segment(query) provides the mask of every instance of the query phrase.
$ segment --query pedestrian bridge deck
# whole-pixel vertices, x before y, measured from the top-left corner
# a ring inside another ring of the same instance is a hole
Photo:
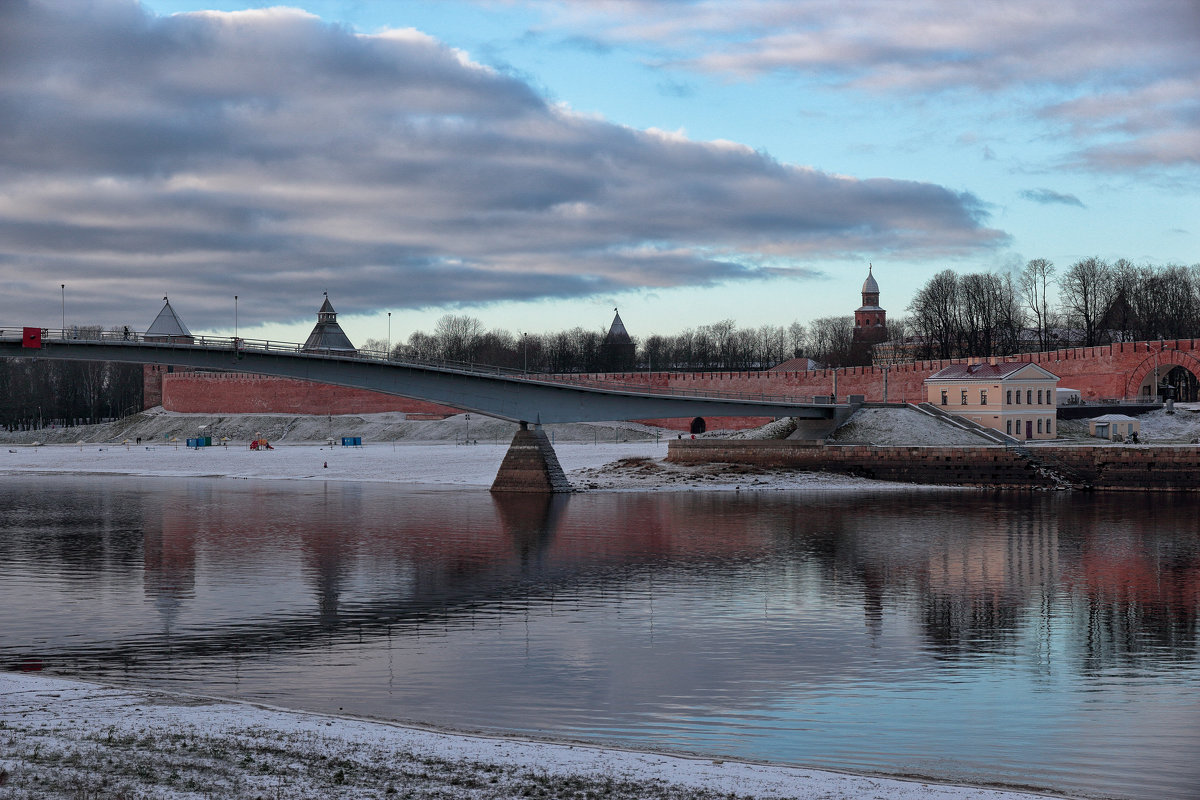
[[[517,422],[552,423],[698,417],[702,416],[789,417],[836,420],[848,416],[852,407],[802,398],[731,392],[695,391],[614,384],[605,386],[572,384],[569,376],[542,376],[494,367],[389,358],[387,353],[361,350],[353,352],[312,352],[295,343],[225,337],[197,336],[182,338],[149,337],[136,331],[94,331],[39,329],[38,347],[30,347],[21,327],[0,327],[0,356],[187,366],[200,369],[245,372],[294,378],[363,389],[429,401]]]

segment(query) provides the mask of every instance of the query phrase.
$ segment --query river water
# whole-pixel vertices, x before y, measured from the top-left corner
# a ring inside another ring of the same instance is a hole
[[[894,492],[598,493],[548,499],[377,484],[16,476],[0,488],[0,666],[470,730],[509,731],[819,767],[1041,788],[1099,797],[1195,799],[1200,780],[1200,537],[1194,496],[942,491]]]

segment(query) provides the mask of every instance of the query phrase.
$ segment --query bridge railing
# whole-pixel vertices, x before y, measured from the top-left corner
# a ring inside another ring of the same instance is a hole
[[[564,374],[529,373],[521,370],[490,365],[416,357],[396,358],[384,351],[360,349],[350,351],[305,348],[302,344],[281,341],[210,335],[168,336],[151,335],[130,329],[104,330],[97,326],[78,326],[65,329],[40,328],[42,342],[47,344],[80,342],[213,350],[242,353],[284,354],[366,361],[384,362],[432,368],[466,374],[578,386],[594,389],[661,396],[768,402],[781,404],[810,403],[832,403],[827,396],[804,396],[698,389],[683,389],[639,383],[600,381]],[[23,328],[0,328],[0,340],[23,340]]]

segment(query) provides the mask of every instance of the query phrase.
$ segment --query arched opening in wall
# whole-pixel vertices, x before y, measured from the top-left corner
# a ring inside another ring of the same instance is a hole
[[[1139,397],[1156,397],[1164,402],[1168,396],[1179,402],[1196,402],[1200,396],[1200,378],[1186,367],[1175,365],[1164,365],[1158,372],[1152,371],[1145,376],[1140,386]]]
[[[1176,366],[1168,374],[1166,378],[1167,385],[1174,387],[1174,400],[1181,402],[1196,402],[1200,389],[1200,379],[1189,370],[1181,366]]]
[[[704,419],[700,417],[695,417],[690,424],[690,432],[693,434],[698,434],[706,432],[706,423]]]

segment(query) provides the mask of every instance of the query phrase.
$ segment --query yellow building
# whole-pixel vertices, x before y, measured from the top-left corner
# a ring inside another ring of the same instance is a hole
[[[928,402],[949,413],[955,414],[1020,440],[1039,439],[1052,439],[1056,437],[1056,392],[1058,377],[1038,365],[1026,362],[1004,362],[998,363],[955,364],[932,375],[924,381]]]

